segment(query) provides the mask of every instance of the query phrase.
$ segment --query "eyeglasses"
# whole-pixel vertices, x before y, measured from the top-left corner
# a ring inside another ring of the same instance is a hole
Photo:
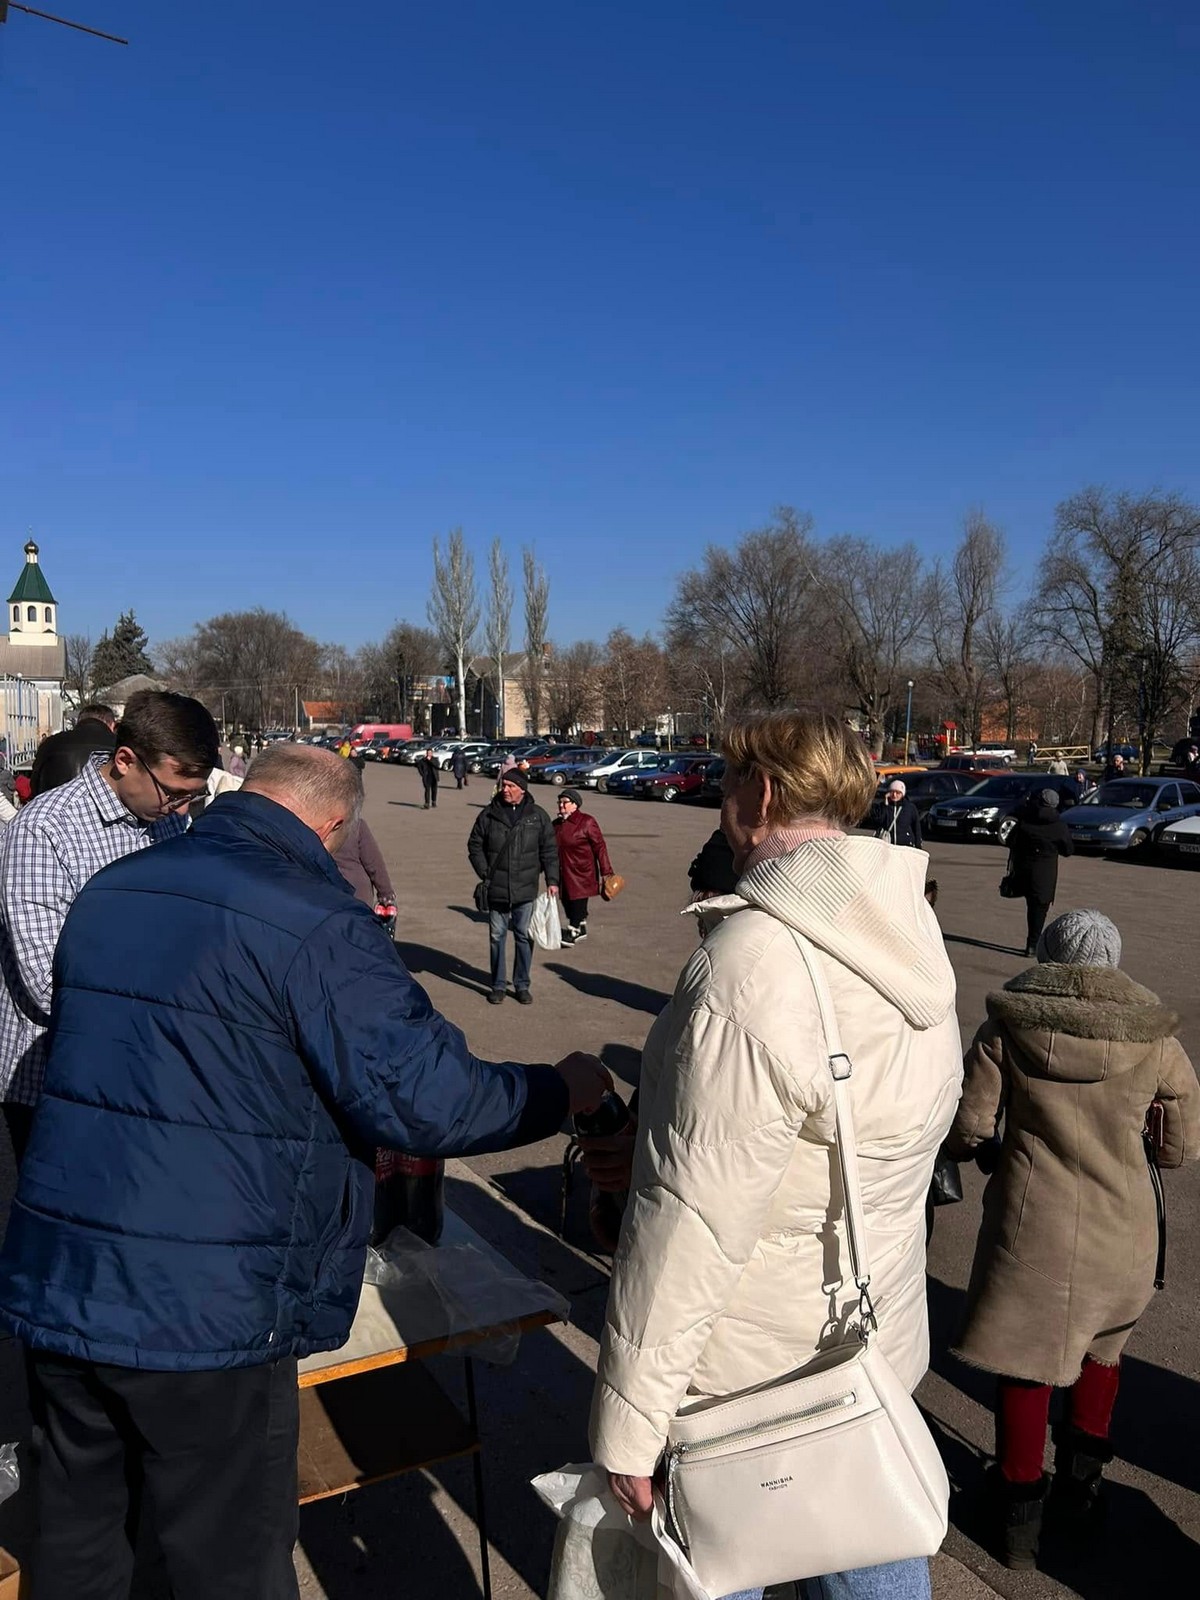
[[[154,786],[159,802],[159,808],[165,813],[175,812],[186,807],[206,792],[204,787],[194,791],[176,791],[165,788],[159,781],[148,764],[138,752],[134,751],[135,757],[150,778]]]

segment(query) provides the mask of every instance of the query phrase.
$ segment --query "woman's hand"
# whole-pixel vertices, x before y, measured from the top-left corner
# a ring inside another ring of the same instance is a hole
[[[611,1193],[628,1190],[631,1182],[634,1148],[635,1125],[631,1123],[619,1134],[596,1138],[580,1137],[578,1141],[586,1175],[598,1190]]]
[[[636,1521],[649,1520],[653,1504],[652,1483],[650,1478],[609,1473],[609,1488],[614,1497],[631,1518]]]

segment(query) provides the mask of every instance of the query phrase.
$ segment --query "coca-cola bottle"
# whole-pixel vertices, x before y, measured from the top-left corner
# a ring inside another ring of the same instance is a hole
[[[440,1238],[444,1223],[444,1160],[418,1157],[381,1148],[376,1155],[376,1185],[371,1244],[376,1247],[398,1226],[403,1225],[430,1245],[436,1245]]]
[[[607,1091],[597,1108],[593,1112],[576,1114],[573,1119],[574,1131],[579,1138],[607,1138],[621,1134],[630,1127],[632,1115],[626,1102],[613,1091]],[[628,1190],[615,1191],[599,1190],[594,1185],[589,1210],[594,1233],[607,1246],[615,1247],[628,1197]]]

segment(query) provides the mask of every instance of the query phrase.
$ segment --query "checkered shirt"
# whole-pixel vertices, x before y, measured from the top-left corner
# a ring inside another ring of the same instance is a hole
[[[168,816],[150,826],[138,820],[126,808],[100,772],[109,753],[100,753],[71,781],[39,797],[21,809],[0,838],[0,1070],[0,1099],[33,1106],[40,1092],[47,1051],[46,1032],[51,1004],[53,959],[63,923],[77,894],[97,871],[121,857],[187,830],[187,817]]]

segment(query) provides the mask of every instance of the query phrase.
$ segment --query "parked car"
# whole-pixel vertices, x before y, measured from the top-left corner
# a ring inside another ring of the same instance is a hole
[[[958,752],[943,757],[936,770],[972,772],[986,775],[992,771],[1007,770],[1009,762],[1003,758],[970,752]]]
[[[874,764],[877,776],[882,783],[893,778],[899,778],[907,784],[909,779],[928,770],[925,766],[916,763],[894,762],[885,762],[876,760]]]
[[[1125,777],[1104,783],[1062,816],[1078,849],[1099,849],[1107,852],[1139,850],[1157,841],[1164,828],[1200,813],[1200,786],[1191,781],[1168,778]]]
[[[1119,743],[1113,747],[1113,755],[1119,755],[1127,761],[1139,759],[1140,752],[1137,746],[1129,743]],[[1100,763],[1108,762],[1109,758],[1107,744],[1102,744],[1096,748],[1093,754],[1093,761]]]
[[[712,756],[675,758],[661,769],[640,774],[633,783],[631,792],[635,798],[654,799],[669,802],[681,797],[700,794],[705,772],[712,763]]]
[[[529,761],[548,750],[558,748],[549,746],[543,741],[529,741],[528,743],[505,749],[494,748],[484,761],[482,770],[489,775],[497,775],[501,767],[510,757],[518,761]]]
[[[608,781],[614,776],[626,774],[632,771],[644,771],[660,767],[664,758],[657,751],[638,748],[613,749],[601,760],[579,769],[575,780],[590,788],[595,787],[601,792],[607,792]]]
[[[721,805],[723,798],[723,781],[727,763],[723,757],[715,756],[706,770],[701,784],[700,797],[702,801],[711,804]]]
[[[608,752],[600,751],[597,755],[597,760],[581,767],[581,761],[587,761],[575,753],[559,761],[553,761],[530,768],[530,777],[533,781],[549,783],[554,786],[574,785],[582,780],[578,778],[581,771],[588,771],[592,766],[599,765]]]
[[[1168,823],[1159,834],[1156,841],[1163,860],[1174,864],[1200,867],[1200,815],[1193,815],[1174,823]]]
[[[647,768],[626,768],[604,779],[602,792],[627,798],[632,797],[635,784],[646,775]]]
[[[991,776],[977,783],[964,794],[952,799],[937,801],[928,809],[926,835],[929,839],[963,840],[978,839],[1005,844],[1016,824],[1016,814],[1032,794],[1049,788],[1057,791],[1063,808],[1077,806],[1081,791],[1073,779],[1034,772],[1022,773],[1006,772]]]
[[[382,752],[385,746],[391,742],[389,736],[382,734],[376,734],[357,753],[361,753],[365,760],[374,761],[382,759]]]
[[[456,751],[461,750],[465,752],[469,768],[471,760],[477,756],[481,756],[490,750],[490,746],[484,741],[463,741],[443,750],[435,752],[435,759],[441,769],[447,770],[451,767]]]

